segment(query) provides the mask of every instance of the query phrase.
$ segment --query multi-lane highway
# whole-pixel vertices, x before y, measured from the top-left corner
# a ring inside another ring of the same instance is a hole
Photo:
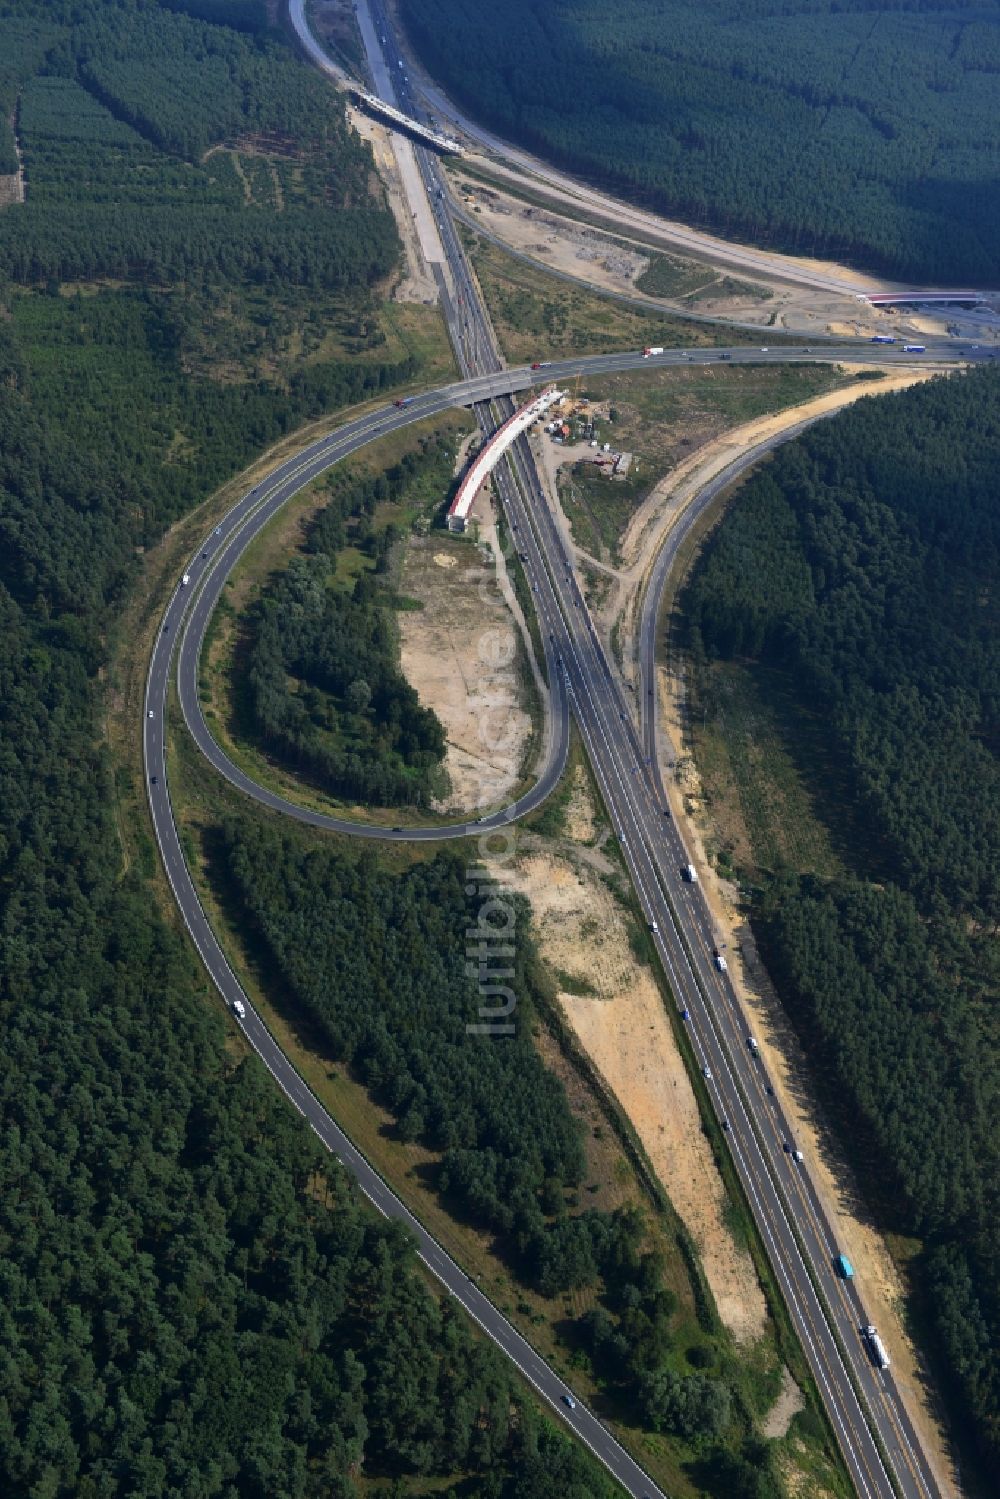
[[[555,730],[543,775],[521,803],[485,820],[452,827],[394,829],[323,816],[273,795],[228,760],[204,723],[197,693],[198,658],[212,610],[238,557],[282,504],[331,465],[375,438],[456,405],[482,402],[541,381],[634,368],[652,363],[636,353],[557,363],[540,372],[521,370],[463,381],[418,396],[405,408],[390,406],[360,417],[283,464],[239,501],[191,558],[165,612],[151,660],[144,725],[148,791],[156,834],[176,899],[207,968],[230,1007],[238,998],[245,1007],[244,1031],[282,1087],[324,1140],[358,1176],[370,1198],[388,1214],[405,1217],[418,1234],[423,1258],[545,1395],[560,1404],[566,1389],[425,1233],[357,1153],[294,1071],[249,1003],[208,925],[186,866],[171,811],[165,761],[165,724],[174,655],[183,712],[200,749],[238,788],[277,809],[319,825],[376,838],[433,838],[483,832],[536,804],[556,780],[564,762],[571,700],[678,1004],[689,1013],[692,1045],[713,1073],[710,1085],[783,1289],[829,1407],[847,1409],[837,1433],[847,1452],[861,1448],[851,1468],[860,1493],[873,1495],[892,1492],[880,1476],[881,1465],[846,1372],[834,1378],[841,1357],[810,1278],[810,1269],[827,1295],[839,1295],[820,1229],[809,1236],[821,1245],[809,1267],[789,1218],[788,1185],[802,1182],[802,1174],[780,1148],[784,1124],[766,1092],[765,1122],[772,1123],[769,1160],[750,1121],[755,1095],[747,1092],[748,1059],[735,997],[720,989],[709,955],[710,928],[695,889],[683,886],[679,872],[687,857],[669,820],[648,749],[642,749],[626,704],[604,657],[551,514],[521,445],[514,450],[505,501],[548,650]],[[654,1485],[580,1404],[561,1413],[633,1494],[653,1494]],[[860,1387],[875,1381],[888,1401],[892,1390],[865,1366],[855,1327],[849,1326],[848,1362]],[[799,352],[732,350],[733,361],[812,357]],[[656,358],[657,365],[687,364],[690,352],[677,350]],[[916,1446],[900,1418],[899,1450]],[[723,1000],[718,1027],[711,1025],[712,1003]],[[716,360],[720,350],[695,353],[701,363]],[[903,1492],[932,1494],[930,1484]],[[693,522],[700,500],[687,513]],[[809,1210],[820,1224],[817,1204]]]
[[[195,664],[210,608],[235,561],[276,508],[333,463],[379,436],[456,404],[469,403],[529,382],[530,372],[496,380],[472,380],[419,398],[402,411],[392,406],[358,420],[312,446],[242,497],[190,560],[167,605],[153,649],[147,683],[143,742],[149,804],[162,860],[179,909],[210,977],[273,1077],[320,1138],[353,1173],[371,1202],[386,1215],[405,1222],[415,1237],[422,1260],[539,1392],[561,1415],[630,1494],[665,1497],[592,1412],[572,1397],[567,1386],[417,1221],[331,1118],[278,1046],[242,988],[208,922],[185,860],[171,807],[166,762],[166,728],[173,660]],[[563,689],[555,681],[551,695],[562,726],[549,759],[548,784],[552,784],[564,760],[568,720]],[[261,800],[297,815],[299,811],[242,778],[241,773],[225,764],[221,771]],[[198,743],[216,763],[212,741],[198,713],[189,718]],[[333,823],[377,837],[395,837],[392,830]],[[182,680],[181,697],[190,713],[191,697]],[[478,822],[459,831],[484,831]],[[443,836],[435,827],[424,836]],[[418,829],[405,836],[422,837]]]
[[[404,838],[427,841],[478,831],[515,820],[540,804],[558,782],[565,764],[569,735],[569,710],[561,672],[553,673],[551,702],[553,726],[547,759],[532,787],[514,805],[475,821],[417,827],[388,827],[317,812],[265,788],[234,763],[214,737],[206,721],[199,692],[199,663],[206,633],[227,579],[243,552],[286,501],[330,467],[378,437],[461,404],[480,404],[485,397],[509,398],[509,391],[528,388],[530,384],[644,367],[714,363],[724,354],[734,362],[811,358],[800,351],[777,351],[764,357],[758,350],[670,350],[650,361],[637,352],[554,363],[543,371],[517,370],[452,385],[418,395],[403,409],[392,407],[360,417],[286,461],[243,498],[189,564],[193,605],[185,614],[178,655],[179,698],[185,721],[201,752],[234,787],[276,810],[313,826],[369,838]],[[176,620],[169,616],[164,620],[162,645],[171,645]],[[675,536],[657,563],[660,576],[675,552]],[[718,490],[714,484],[691,507],[692,518]],[[175,615],[189,601],[182,588]],[[554,655],[550,630],[546,643],[550,657]],[[518,461],[524,471],[523,452]]]
[[[643,621],[644,711],[640,728],[602,649],[526,442],[522,437],[496,472],[497,486],[529,583],[545,649],[555,727],[541,780],[519,804],[485,820],[485,826],[506,822],[539,802],[557,778],[564,762],[570,713],[575,716],[712,1106],[728,1138],[732,1158],[855,1486],[866,1499],[929,1499],[941,1492],[906,1417],[890,1372],[873,1370],[858,1334],[863,1312],[857,1291],[835,1281],[831,1262],[837,1248],[803,1168],[788,1151],[787,1126],[749,1042],[749,1033],[733,989],[717,964],[710,915],[697,884],[682,879],[688,855],[667,810],[652,740],[652,630],[656,593],[669,566],[670,552],[659,562]],[[331,464],[384,433],[457,404],[471,404],[487,430],[511,411],[510,393],[537,383],[640,367],[641,353],[550,364],[541,372],[503,372],[493,333],[452,223],[433,154],[419,145],[413,152],[445,254],[444,305],[464,380],[358,419],[289,460],[239,501],[192,559],[167,608],[149,668],[144,741],[150,806],[163,860],[181,911],[211,976],[229,1005],[244,1005],[243,1029],[283,1089],[383,1211],[410,1223],[426,1263],[634,1496],[658,1494],[657,1488],[589,1411],[565,1403],[566,1387],[413,1218],[342,1134],[284,1057],[241,990],[207,922],[184,861],[170,806],[164,742],[172,660],[177,656],[180,703],[198,746],[234,785],[278,810],[319,825],[368,837],[438,838],[485,831],[483,822],[416,830],[359,825],[314,813],[257,786],[221,752],[202,718],[197,689],[198,659],[208,621],[229,572],[251,539],[287,499]],[[669,350],[649,361],[650,367],[712,362],[828,362],[833,358],[884,365],[956,361],[954,342],[931,340],[918,360],[899,349],[846,341],[841,347]],[[418,113],[401,68],[395,99],[406,112]],[[396,63],[389,40],[382,68]],[[689,525],[707,496],[688,510]],[[392,39],[383,12],[378,26]]]

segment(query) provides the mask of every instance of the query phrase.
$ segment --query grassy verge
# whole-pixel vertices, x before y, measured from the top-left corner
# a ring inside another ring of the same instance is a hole
[[[460,231],[471,259],[503,352],[513,362],[523,362],[542,357],[567,357],[662,344],[666,346],[708,346],[745,341],[741,335],[710,325],[668,316],[652,308],[648,313],[550,275],[543,269],[502,251],[498,246],[460,225]]]
[[[722,296],[737,297],[750,297],[760,301],[770,300],[773,294],[769,289],[714,272],[704,265],[661,252],[653,255],[648,266],[635,280],[635,288],[652,297],[669,298],[694,302]]]

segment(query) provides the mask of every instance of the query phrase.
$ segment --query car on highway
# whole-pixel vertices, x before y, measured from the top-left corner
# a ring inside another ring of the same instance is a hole
[[[703,1074],[707,1081],[712,1079],[712,1073],[710,1068],[707,1064],[702,1068]]]
[[[157,782],[157,778],[155,774],[150,776],[150,781],[154,786]]]
[[[654,934],[658,934],[659,930],[658,924],[655,920],[650,923],[650,931]]]
[[[690,1017],[690,1013],[689,1009],[685,1008],[681,1012],[681,1018],[685,1021],[689,1021]]]
[[[576,1410],[576,1402],[574,1397],[569,1394],[563,1394],[562,1399],[563,1403],[571,1410]]]

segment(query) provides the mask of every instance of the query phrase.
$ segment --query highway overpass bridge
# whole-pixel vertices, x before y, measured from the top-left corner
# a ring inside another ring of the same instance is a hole
[[[949,290],[911,289],[891,292],[879,292],[860,295],[857,299],[874,307],[883,307],[918,304],[937,305],[982,304],[990,298],[1000,294],[971,290]]]
[[[429,144],[437,150],[449,155],[464,155],[464,150],[458,141],[413,118],[377,96],[353,86],[350,93],[370,113],[413,136],[424,144]]]
[[[448,512],[448,529],[462,533],[466,528],[471,505],[484,479],[517,438],[531,426],[552,405],[561,398],[562,392],[552,386],[515,412],[485,443],[464,477]]]

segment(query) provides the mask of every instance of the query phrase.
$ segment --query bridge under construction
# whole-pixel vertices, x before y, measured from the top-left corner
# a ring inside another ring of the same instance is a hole
[[[351,90],[352,94],[366,110],[445,154],[464,155],[464,149],[458,141],[407,115],[389,103],[355,86]]]
[[[503,454],[523,432],[542,416],[549,407],[562,398],[563,393],[551,385],[527,404],[516,411],[486,442],[468,469],[453,500],[448,513],[447,522],[449,530],[462,532],[466,529],[471,505],[487,474],[491,472]]]

